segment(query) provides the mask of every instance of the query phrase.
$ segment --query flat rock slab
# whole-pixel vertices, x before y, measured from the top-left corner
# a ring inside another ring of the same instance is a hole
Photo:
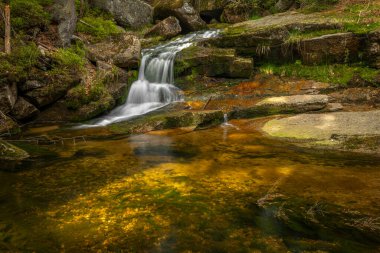
[[[271,120],[264,125],[263,130],[270,135],[276,137],[303,139],[326,140],[330,140],[336,136],[349,136],[380,135],[380,110],[375,111],[363,112],[344,112],[315,114],[304,114],[286,118]]]
[[[338,150],[362,153],[368,153],[376,155],[380,155],[380,110],[375,111],[363,112],[342,112],[318,114],[304,114],[292,117],[272,120],[266,123],[262,129],[271,136],[283,139],[289,141],[298,146],[310,148],[314,148],[332,150]]]
[[[273,97],[262,100],[252,107],[238,110],[231,113],[231,118],[247,118],[263,116],[267,116],[279,114],[302,113],[321,110],[327,106],[330,98],[326,95],[295,95],[293,96]]]

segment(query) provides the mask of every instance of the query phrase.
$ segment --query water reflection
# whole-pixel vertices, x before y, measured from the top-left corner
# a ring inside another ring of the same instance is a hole
[[[265,138],[250,128],[253,122],[230,122],[237,127],[225,126],[203,131],[193,132],[186,129],[162,131],[115,140],[88,141],[72,146],[56,147],[54,151],[63,156],[48,163],[40,163],[26,171],[0,174],[0,251],[73,252],[286,252],[377,252],[380,244],[380,163],[377,159],[331,154],[323,155],[304,153]]]

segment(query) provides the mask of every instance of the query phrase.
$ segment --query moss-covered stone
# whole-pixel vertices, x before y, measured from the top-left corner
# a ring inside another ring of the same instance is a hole
[[[18,163],[23,160],[29,157],[29,154],[25,151],[5,141],[1,140],[0,141],[0,170],[13,170],[17,164]]]
[[[219,124],[223,122],[223,111],[189,111],[179,110],[181,111],[167,112],[158,112],[147,115],[143,117],[132,120],[127,121],[114,124],[109,126],[108,129],[112,132],[119,134],[136,134],[143,133],[155,130],[169,129],[185,127],[195,127],[196,129],[200,129],[214,126]]]
[[[192,46],[180,52],[176,58],[174,70],[176,77],[194,75],[201,75],[211,77],[219,77],[242,78],[248,78],[251,76],[253,69],[253,59],[235,57],[235,50],[231,49],[210,48],[199,46]]]

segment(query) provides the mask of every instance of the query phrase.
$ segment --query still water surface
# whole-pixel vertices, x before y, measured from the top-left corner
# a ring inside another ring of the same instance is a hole
[[[77,142],[46,146],[42,157],[37,157],[23,165],[23,170],[16,172],[0,172],[0,252],[340,252],[380,252],[380,160],[373,157],[334,153],[306,152],[267,138],[255,130],[254,121],[235,121],[237,127],[219,127],[202,131],[170,130],[129,137],[107,138]],[[29,133],[38,134],[38,128]]]

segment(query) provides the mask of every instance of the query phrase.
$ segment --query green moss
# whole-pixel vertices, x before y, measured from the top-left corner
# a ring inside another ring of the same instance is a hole
[[[379,71],[365,66],[359,65],[353,65],[351,66],[343,64],[324,65],[318,66],[309,66],[303,65],[299,60],[295,63],[281,65],[265,64],[260,67],[259,70],[262,73],[268,74],[272,74],[310,79],[322,82],[338,84],[342,85],[346,85],[352,78],[355,74],[359,74],[362,78],[370,82],[373,82],[375,78],[379,73]]]
[[[63,71],[72,70],[83,71],[86,60],[85,62],[85,52],[82,46],[80,45],[75,45],[70,48],[61,48],[57,50],[57,51],[53,53],[52,57],[55,63],[54,67],[59,69]]]
[[[103,39],[123,32],[123,29],[122,29],[116,25],[115,21],[111,20],[108,20],[102,17],[103,16],[97,17],[88,16],[83,18],[82,19],[83,22],[79,22],[77,26],[77,31],[83,33],[93,36],[98,39]]]
[[[16,45],[13,49],[12,53],[9,55],[0,55],[0,82],[5,80],[10,81],[19,82],[17,81],[23,80],[27,78],[28,74],[33,67],[38,64],[38,60],[40,56],[40,53],[37,47],[34,43],[31,43],[21,46]]]
[[[50,17],[49,13],[44,10],[44,6],[53,3],[49,0],[11,0],[11,8],[12,12],[11,19],[13,29],[17,31],[23,31],[28,32],[32,29],[38,27],[43,29],[47,27],[50,22]]]
[[[79,85],[74,88],[70,90],[68,96],[66,100],[66,104],[69,109],[76,110],[80,108],[82,106],[90,103],[91,102],[100,100],[107,91],[104,84],[101,80],[94,82],[91,86],[87,87],[83,84]]]

